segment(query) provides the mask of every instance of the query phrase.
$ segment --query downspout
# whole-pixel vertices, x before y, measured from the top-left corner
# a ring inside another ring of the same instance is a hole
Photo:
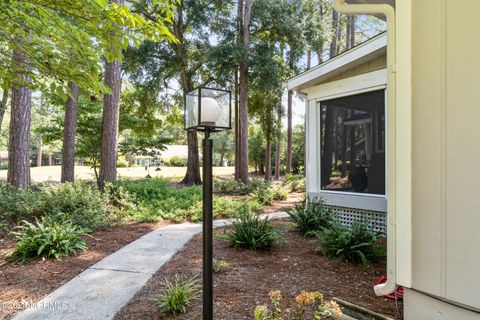
[[[341,13],[355,15],[363,14],[370,15],[382,15],[386,17],[387,25],[387,72],[388,74],[387,83],[387,167],[388,177],[395,177],[396,171],[396,67],[396,39],[395,10],[391,5],[385,4],[346,4],[344,0],[334,0],[334,9]],[[387,279],[386,283],[374,286],[375,293],[379,296],[389,294],[395,291],[397,287],[396,282],[396,178],[387,180]]]

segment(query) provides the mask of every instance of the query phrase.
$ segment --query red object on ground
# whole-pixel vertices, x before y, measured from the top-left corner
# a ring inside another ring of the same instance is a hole
[[[399,287],[399,289],[392,293],[384,296],[389,299],[398,301],[403,299],[404,292],[403,287]],[[388,279],[384,276],[383,275],[380,279],[375,282],[375,285],[378,285],[386,282],[387,280]]]

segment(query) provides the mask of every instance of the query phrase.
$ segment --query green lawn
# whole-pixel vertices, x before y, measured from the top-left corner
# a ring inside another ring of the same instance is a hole
[[[31,167],[31,177],[33,182],[38,183],[48,181],[60,181],[61,166],[46,166],[42,167]],[[153,177],[180,178],[184,176],[186,171],[186,167],[162,167],[160,172],[155,171],[156,167],[150,167],[150,175]],[[143,178],[148,174],[144,167],[134,167],[132,168],[117,168],[119,177],[132,178]],[[75,169],[75,175],[77,179],[84,180],[92,180],[95,176],[92,168],[85,166],[77,166]],[[213,175],[229,175],[234,173],[234,167],[213,167]],[[7,170],[0,170],[0,179],[6,179],[7,174]]]

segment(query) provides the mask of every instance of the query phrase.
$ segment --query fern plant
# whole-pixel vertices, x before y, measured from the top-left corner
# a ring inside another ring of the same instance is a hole
[[[294,223],[303,235],[307,236],[312,235],[311,232],[321,230],[330,227],[335,222],[335,218],[330,208],[325,205],[323,199],[315,200],[308,199],[307,201],[303,201],[300,205],[298,205],[292,210],[287,212]]]
[[[326,256],[345,261],[360,263],[365,266],[385,256],[385,248],[380,242],[380,234],[372,230],[370,226],[365,221],[359,220],[355,220],[350,228],[342,225],[337,222],[331,225],[330,228],[325,228],[310,233],[317,237],[319,245],[318,250]]]
[[[86,250],[87,246],[83,237],[87,234],[84,230],[70,221],[61,222],[57,222],[50,218],[42,217],[39,221],[38,219],[33,223],[24,221],[18,226],[16,231],[12,232],[19,240],[16,248],[12,254],[11,258],[14,262],[23,263],[32,258],[39,257],[52,258],[57,259]]]
[[[229,241],[229,242],[232,247],[241,248],[247,248],[251,250],[263,250],[271,248],[280,238],[280,235],[268,218],[261,219],[258,214],[252,214],[248,206],[243,206],[239,214],[239,219],[232,224],[232,229],[220,236]]]

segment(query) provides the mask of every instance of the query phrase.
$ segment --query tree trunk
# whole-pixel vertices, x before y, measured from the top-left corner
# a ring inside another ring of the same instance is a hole
[[[265,175],[264,177],[265,181],[269,181],[271,178],[271,139],[268,137],[267,136],[266,142],[266,146],[265,165]]]
[[[115,181],[117,177],[116,164],[117,166],[117,149],[119,125],[120,102],[121,82],[121,65],[119,60],[114,60],[114,61],[106,63],[105,70],[105,83],[111,89],[111,94],[105,94],[104,97],[103,109],[102,132],[100,163],[100,169],[98,182],[100,189],[103,189],[106,182]],[[123,6],[124,0],[109,0],[112,2]],[[112,42],[116,36],[112,33]]]
[[[292,133],[293,135],[292,120],[293,116],[292,113],[293,95],[292,91],[288,91],[287,110],[287,146],[286,167],[286,172],[287,174],[291,173],[292,155]]]
[[[240,162],[240,152],[239,144],[240,146],[239,139],[239,103],[238,96],[239,92],[238,73],[238,69],[236,69],[235,72],[235,92],[234,90],[235,98],[235,108],[234,112],[235,126],[234,131],[235,129],[235,180],[239,180],[240,178],[240,166],[239,168]]]
[[[71,96],[69,96],[66,103],[64,125],[62,155],[61,182],[74,182],[75,151],[76,127],[77,125],[77,108],[79,92],[79,89],[77,85],[73,83],[69,83],[69,88],[71,92]]]
[[[306,67],[308,71],[311,67],[311,59],[312,53],[311,49],[307,49],[307,63]]]
[[[37,148],[36,165],[37,167],[41,167],[42,165],[42,152],[43,140],[41,136],[39,136],[39,138]]]
[[[197,131],[191,130],[187,132],[188,153],[187,170],[186,174],[181,183],[187,185],[197,185],[201,184],[199,160],[198,146]]]
[[[219,164],[219,167],[221,167],[223,166],[224,158],[224,153],[222,153],[224,152],[220,153],[220,158],[218,166]]]
[[[0,131],[1,133],[1,128],[3,121],[4,115],[6,111],[8,99],[9,91],[6,89],[4,89],[1,102],[0,103]]]
[[[239,174],[239,178],[244,184],[248,184],[249,180],[248,171],[248,124],[248,83],[249,79],[248,68],[248,50],[250,38],[250,24],[252,4],[253,0],[245,0],[245,4],[242,17],[241,34],[242,32],[242,44],[244,51],[244,53],[241,59],[239,67],[240,72],[239,73],[240,78],[239,89],[239,145],[240,151]],[[243,1],[241,1],[242,7],[243,5]]]
[[[11,117],[10,122],[9,153],[9,161],[7,178],[7,182],[13,186],[19,188],[27,188],[30,182],[30,166],[29,159],[30,139],[31,107],[32,93],[30,89],[22,84],[15,83],[13,87],[12,92]],[[27,64],[25,55],[19,50],[15,49],[13,53],[13,57],[14,63],[18,66],[19,70],[25,69]],[[19,76],[23,82],[27,82],[31,80],[22,72]]]
[[[282,134],[281,130],[282,126],[282,122],[281,115],[282,117],[282,112],[278,111],[277,127],[278,125],[277,130],[275,160],[275,180],[279,180],[280,178],[281,153],[281,144]]]
[[[355,45],[355,32],[356,16],[352,15],[351,17],[350,15],[350,48],[353,48]]]
[[[53,166],[53,157],[52,153],[49,153],[48,156],[48,166]]]
[[[337,53],[337,41],[339,36],[338,19],[338,12],[335,10],[333,10],[332,15],[332,25],[333,35],[332,40],[330,44],[330,58],[333,58]]]

